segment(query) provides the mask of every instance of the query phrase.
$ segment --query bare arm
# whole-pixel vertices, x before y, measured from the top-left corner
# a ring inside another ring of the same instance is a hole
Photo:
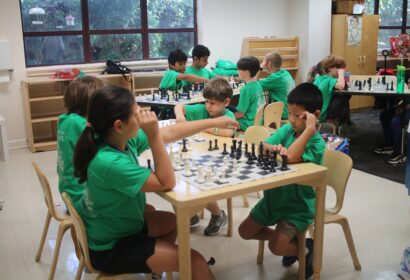
[[[213,135],[225,137],[232,137],[234,134],[235,130],[233,129],[217,129],[215,132],[215,128],[209,128],[204,131]]]
[[[222,116],[217,118],[186,122],[184,123],[178,123],[172,126],[160,128],[160,133],[161,131],[162,138],[165,143],[170,143],[190,136],[203,131],[207,129],[215,127],[219,129],[224,129],[228,128],[238,129],[240,124],[231,118],[226,116]]]
[[[147,111],[142,111],[137,114],[138,122],[141,128],[147,136],[152,151],[154,162],[155,168],[155,172],[151,173],[141,189],[142,192],[149,192],[162,191],[169,190],[175,187],[176,183],[175,177],[171,161],[167,153],[163,140],[159,131],[157,118],[154,112]]]
[[[176,121],[179,122],[184,122],[186,121],[185,114],[186,114],[185,105],[183,104],[177,104],[174,108],[174,112],[176,117]]]
[[[207,83],[209,80],[203,77],[189,74],[185,74],[180,73],[177,77],[177,80],[182,80],[192,82],[203,83]]]
[[[245,113],[243,112],[238,111],[234,113],[236,119],[240,119],[244,117]]]
[[[338,75],[337,82],[335,86],[335,88],[339,90],[343,90],[345,87],[344,72],[346,71],[343,69],[338,69]]]

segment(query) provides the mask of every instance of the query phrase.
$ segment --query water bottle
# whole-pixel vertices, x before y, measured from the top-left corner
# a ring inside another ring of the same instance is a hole
[[[405,75],[405,67],[402,65],[397,65],[397,85],[396,84],[397,93],[402,94],[404,93]]]

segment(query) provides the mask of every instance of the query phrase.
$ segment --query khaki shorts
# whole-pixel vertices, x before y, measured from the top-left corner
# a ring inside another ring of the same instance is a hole
[[[291,239],[293,239],[299,233],[296,227],[292,224],[284,220],[280,220],[277,222],[276,229],[276,230],[286,235]]]

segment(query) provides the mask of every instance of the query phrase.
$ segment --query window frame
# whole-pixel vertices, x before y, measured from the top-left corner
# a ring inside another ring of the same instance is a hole
[[[407,16],[408,0],[403,0],[402,13],[402,24],[399,26],[391,26],[381,25],[380,24],[379,29],[392,30],[401,30],[401,34],[407,33],[406,30],[409,29],[410,29],[410,24],[409,26],[405,25],[407,24]],[[375,0],[374,5],[374,13],[375,15],[379,15],[379,12],[380,0]]]
[[[75,64],[85,64],[100,63],[106,60],[96,61],[92,61],[91,36],[94,35],[106,35],[129,34],[141,34],[142,42],[142,60],[128,59],[123,59],[120,61],[135,61],[158,60],[164,59],[163,57],[155,58],[149,58],[149,34],[160,33],[179,33],[190,32],[194,33],[194,45],[198,44],[198,32],[197,13],[198,11],[197,0],[193,0],[193,20],[194,26],[191,28],[174,28],[170,29],[166,28],[148,28],[148,10],[147,0],[140,0],[141,20],[141,29],[108,29],[90,30],[89,23],[89,19],[88,0],[81,0],[80,4],[82,17],[82,30],[56,31],[43,31],[45,32],[32,31],[26,32],[22,23],[22,29],[24,45],[24,52],[26,56],[26,47],[25,38],[34,37],[82,35],[83,41],[83,53],[84,61],[79,63],[72,62]],[[25,58],[26,68],[31,68],[58,65],[66,65],[64,64],[45,64],[28,66]],[[23,24],[22,5],[21,0],[19,0],[21,19]]]

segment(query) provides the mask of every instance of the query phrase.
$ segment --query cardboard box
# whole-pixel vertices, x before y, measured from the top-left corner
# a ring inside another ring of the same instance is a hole
[[[364,4],[365,1],[363,0],[336,0],[336,14],[353,14],[353,8],[355,4]]]

